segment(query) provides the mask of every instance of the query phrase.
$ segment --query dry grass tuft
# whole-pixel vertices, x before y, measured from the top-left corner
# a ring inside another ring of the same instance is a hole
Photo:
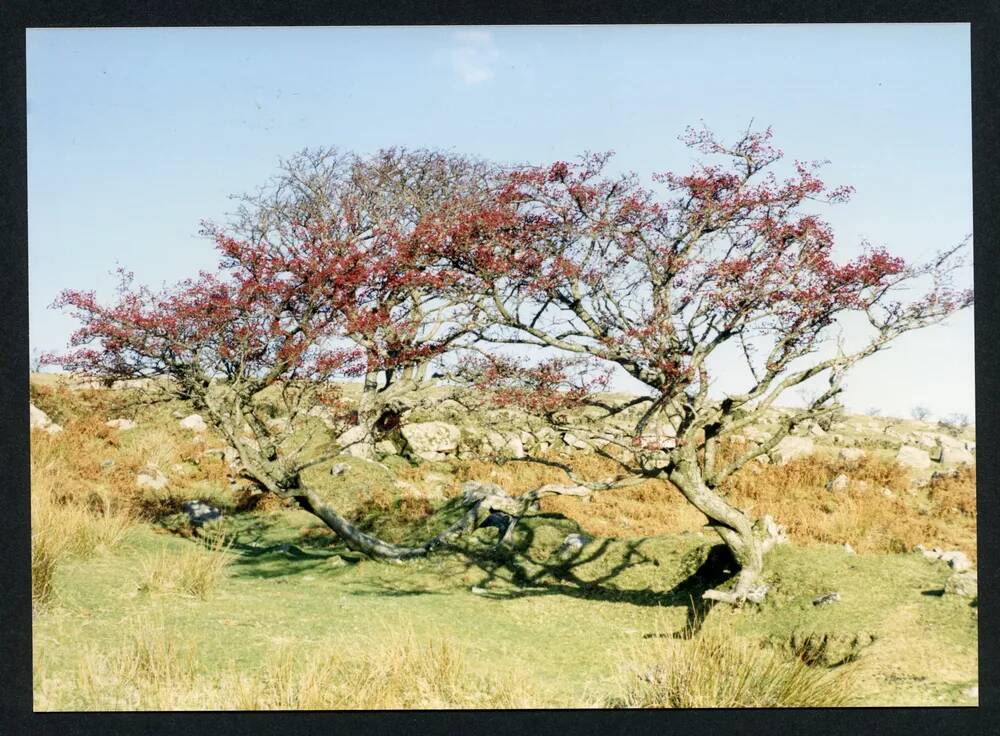
[[[506,708],[525,707],[534,699],[521,680],[510,675],[482,674],[472,669],[467,648],[447,639],[420,640],[411,632],[393,633],[348,652],[319,652],[305,656],[288,648],[277,651],[267,662],[262,678],[241,678],[234,689],[236,708],[254,710],[287,709],[394,709],[417,708]]]
[[[281,710],[444,708],[516,708],[538,703],[539,692],[530,690],[514,673],[484,674],[471,667],[469,649],[449,639],[419,639],[411,632],[396,632],[346,648],[331,642],[320,642],[307,651],[288,644],[273,649],[260,670],[248,672],[232,668],[207,676],[200,673],[193,652],[172,636],[163,624],[140,620],[128,623],[126,644],[106,655],[92,650],[83,660],[78,673],[80,705],[83,709],[138,710],[178,709]]]
[[[32,600],[35,605],[46,605],[54,599],[54,573],[59,563],[68,556],[88,557],[100,551],[113,549],[121,545],[134,525],[134,518],[105,500],[102,504],[82,504],[75,501],[73,491],[67,492],[64,484],[71,483],[68,470],[44,450],[49,444],[44,437],[33,437],[31,509]]]
[[[92,648],[82,659],[78,673],[78,696],[83,699],[83,708],[89,710],[162,710],[185,707],[184,694],[192,691],[196,683],[195,659],[192,651],[170,633],[161,620],[152,620],[144,617],[124,622],[125,644],[107,654]]]
[[[153,593],[174,593],[206,599],[213,593],[223,578],[225,569],[232,561],[228,548],[222,535],[217,535],[208,547],[193,547],[180,553],[161,552],[144,562],[141,569],[141,590]]]
[[[633,708],[730,708],[753,707],[840,707],[852,704],[857,696],[855,670],[847,666],[829,670],[810,666],[798,659],[789,659],[756,643],[730,636],[716,629],[704,629],[689,639],[657,638],[648,650],[637,654],[636,659],[623,667],[620,695],[610,705]]]

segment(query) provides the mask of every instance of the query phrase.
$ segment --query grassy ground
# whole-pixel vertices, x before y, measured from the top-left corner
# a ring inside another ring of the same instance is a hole
[[[57,604],[37,614],[34,624],[36,709],[115,707],[106,701],[107,686],[91,693],[82,683],[101,655],[121,650],[131,633],[152,627],[154,636],[189,654],[193,674],[210,680],[224,673],[261,673],[279,652],[301,661],[318,651],[332,653],[375,646],[403,630],[419,641],[447,640],[457,643],[470,672],[523,684],[527,690],[519,704],[527,706],[601,706],[613,701],[623,687],[622,674],[657,646],[660,638],[682,631],[693,616],[691,603],[713,578],[690,579],[712,546],[712,539],[696,535],[599,543],[581,556],[591,561],[538,575],[528,583],[514,584],[516,564],[449,558],[398,565],[348,561],[337,548],[318,544],[311,518],[303,512],[281,511],[264,516],[248,513],[230,522],[231,561],[207,598],[177,590],[148,589],[148,562],[164,554],[177,558],[203,544],[138,526],[118,549],[63,564],[56,573]],[[737,611],[719,607],[699,614],[706,623],[788,655],[812,653],[820,667],[856,658],[856,679],[855,704],[973,704],[962,691],[977,683],[976,608],[965,599],[939,595],[949,571],[914,554],[849,556],[837,548],[783,549],[775,554],[770,575],[772,594],[765,606]],[[816,608],[810,600],[832,589],[841,592],[841,603]],[[198,690],[181,706],[199,708]],[[550,519],[531,524],[542,538]],[[211,698],[202,707],[219,707]],[[561,534],[565,521],[555,520]]]
[[[102,425],[123,410],[107,392],[61,397],[43,391],[34,397],[66,431],[32,436],[33,572],[45,584],[34,613],[34,691],[37,710],[199,708],[555,707],[730,705],[975,705],[969,689],[977,685],[977,608],[973,600],[941,594],[950,569],[909,551],[916,542],[975,552],[975,471],[916,488],[903,470],[881,457],[851,468],[852,487],[836,496],[822,486],[844,467],[834,457],[817,457],[743,473],[729,492],[741,503],[789,524],[793,544],[777,548],[770,558],[767,602],[738,610],[700,605],[701,591],[725,583],[735,570],[699,517],[665,484],[651,484],[594,499],[548,501],[519,527],[515,556],[493,554],[494,530],[479,530],[462,553],[399,564],[368,562],[344,550],[314,517],[229,487],[225,464],[203,450],[220,444],[210,436],[201,440],[179,429],[170,405],[140,416],[140,428],[122,433]],[[309,480],[361,524],[397,541],[424,538],[455,518],[453,499],[464,479],[493,480],[516,492],[547,482],[550,470],[518,463],[373,464],[348,459],[349,472],[333,477],[324,465],[311,469]],[[195,536],[177,510],[187,498],[203,498],[225,510],[224,521]],[[152,460],[171,478],[168,490],[137,491],[133,476]],[[596,537],[572,558],[554,554],[566,535],[579,531]],[[599,460],[578,458],[579,472],[601,475]],[[814,607],[814,597],[839,591],[840,603]],[[754,673],[767,672],[772,687],[761,689]],[[890,490],[890,496],[865,490],[860,483]]]

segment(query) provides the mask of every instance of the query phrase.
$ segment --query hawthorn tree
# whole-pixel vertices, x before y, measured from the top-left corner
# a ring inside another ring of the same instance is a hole
[[[80,323],[66,353],[45,355],[44,362],[105,382],[141,380],[145,402],[174,398],[190,401],[238,454],[242,472],[266,491],[293,500],[325,522],[349,547],[375,558],[404,559],[423,556],[477,525],[495,506],[512,510],[561,488],[542,488],[517,503],[495,486],[473,484],[465,490],[466,514],[446,530],[416,547],[394,545],[358,529],[303,480],[302,472],[348,451],[367,456],[388,420],[417,405],[429,365],[483,327],[482,310],[457,269],[451,268],[437,239],[468,212],[488,206],[500,170],[493,165],[431,151],[386,150],[367,158],[327,150],[303,153],[288,161],[275,181],[244,198],[228,226],[203,225],[220,254],[218,269],[157,292],[134,284],[132,274],[122,270],[116,302],[104,305],[92,291],[65,290],[52,306],[68,310]],[[349,402],[336,379],[364,379],[360,402]]]
[[[203,230],[217,241],[229,260],[249,267],[259,259],[294,260],[304,240],[322,242],[327,260],[351,261],[361,266],[351,271],[352,282],[340,281],[338,300],[323,307],[335,311],[341,337],[354,343],[364,355],[362,395],[357,408],[358,420],[344,440],[354,454],[372,458],[379,438],[425,397],[430,362],[456,347],[478,322],[476,302],[457,297],[454,287],[456,272],[445,267],[422,224],[431,216],[439,223],[464,211],[482,207],[494,191],[498,168],[472,158],[426,150],[387,149],[366,157],[330,149],[305,150],[282,163],[279,174],[254,193],[240,196],[237,213],[225,227],[207,223]]]
[[[748,132],[729,146],[706,130],[689,129],[684,141],[707,158],[689,173],[657,175],[666,197],[640,185],[636,175],[604,176],[608,155],[586,155],[579,162],[516,168],[489,207],[469,212],[458,222],[444,223],[437,239],[452,266],[464,272],[471,297],[490,305],[489,326],[476,332],[484,343],[513,345],[536,352],[532,360],[486,350],[464,362],[458,374],[492,402],[517,406],[617,463],[621,473],[600,483],[581,483],[567,464],[537,456],[522,459],[561,466],[579,488],[607,489],[655,478],[667,479],[702,513],[736,558],[741,570],[732,590],[708,590],[704,597],[736,604],[764,598],[763,558],[778,533],[770,519],[756,519],[726,499],[726,481],[745,465],[771,451],[796,425],[835,412],[844,377],[855,364],[883,350],[903,334],[936,323],[972,303],[972,292],[954,290],[952,274],[961,263],[961,245],[950,248],[925,265],[908,265],[882,248],[866,247],[862,255],[840,264],[831,255],[834,239],[829,225],[806,209],[810,203],[845,202],[852,189],[827,187],[817,175],[818,164],[795,163],[790,177],[780,179],[773,170],[783,155],[770,144],[771,132]],[[731,441],[769,412],[786,392],[810,380],[826,382],[804,407],[782,412],[776,429],[760,442],[745,445]],[[596,393],[602,367],[622,370],[645,386],[646,394],[627,401],[606,402]],[[720,359],[742,361],[748,383],[744,391],[718,394],[711,389]],[[859,315],[870,330],[861,342],[829,339],[842,317]]]

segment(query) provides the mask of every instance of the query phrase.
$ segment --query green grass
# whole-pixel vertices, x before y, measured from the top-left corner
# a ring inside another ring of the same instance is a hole
[[[718,583],[718,569],[700,582],[690,580],[714,542],[699,533],[641,540],[592,541],[568,566],[546,562],[547,554],[574,524],[562,518],[527,519],[523,534],[534,539],[528,556],[490,558],[491,531],[480,531],[474,560],[457,554],[399,564],[360,561],[317,530],[312,516],[297,510],[267,514],[238,514],[225,524],[232,559],[210,597],[152,595],[143,590],[143,559],[189,553],[205,543],[140,527],[123,546],[92,558],[67,560],[55,571],[56,604],[35,618],[36,709],[93,708],[78,682],[94,650],[112,652],[123,645],[123,621],[154,620],[193,653],[193,673],[205,677],[227,671],[263,672],[273,664],[275,646],[303,657],[313,650],[355,648],[383,632],[406,630],[419,642],[445,636],[463,651],[468,668],[481,676],[506,673],[534,686],[533,706],[603,705],[619,690],[622,667],[661,633],[682,631],[696,613],[747,642],[762,644],[792,661],[792,636],[808,633],[844,639],[863,634],[857,654],[860,682],[858,704],[969,703],[961,691],[976,683],[976,610],[964,600],[938,595],[948,571],[915,555],[848,556],[838,549],[779,548],[772,560],[772,594],[762,608],[693,610],[691,604],[707,582]],[[810,599],[829,590],[841,591],[842,603],[813,607]]]

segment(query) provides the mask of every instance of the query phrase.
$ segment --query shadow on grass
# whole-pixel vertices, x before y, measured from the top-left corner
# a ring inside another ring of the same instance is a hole
[[[469,565],[477,567],[486,574],[481,595],[498,600],[538,596],[561,595],[587,600],[669,608],[686,608],[685,626],[671,636],[678,638],[688,637],[697,632],[715,602],[703,599],[702,594],[707,590],[721,586],[734,576],[737,566],[729,549],[723,544],[711,546],[696,570],[665,591],[657,591],[650,588],[626,588],[615,585],[616,579],[629,568],[647,564],[659,567],[659,562],[646,554],[642,549],[651,540],[645,538],[634,540],[601,540],[550,561],[528,563],[521,554],[496,550],[488,556],[469,556]],[[625,554],[602,575],[587,579],[580,578],[576,570],[582,566],[599,561],[616,544],[625,546]],[[511,582],[508,586],[489,588],[496,582]]]
[[[678,564],[687,569],[694,569],[668,590],[656,590],[650,585],[623,585],[620,577],[627,571],[649,565],[653,580],[658,578],[661,561],[647,552],[653,539],[597,539],[577,548],[561,547],[547,556],[536,538],[539,531],[548,525],[550,535],[565,536],[571,522],[560,514],[538,513],[523,520],[512,549],[496,546],[489,531],[482,530],[440,552],[441,559],[459,560],[461,567],[484,574],[473,592],[486,599],[509,600],[530,597],[561,595],[584,600],[686,609],[686,626],[674,636],[686,636],[696,631],[713,604],[701,597],[706,590],[719,587],[733,576],[737,567],[726,545],[694,546]],[[366,558],[339,545],[331,534],[308,535],[279,516],[261,516],[250,513],[230,516],[225,527],[220,529],[230,542],[229,552],[236,556],[231,568],[237,577],[264,579],[279,578],[321,571],[325,575],[337,573]],[[410,597],[424,595],[439,595],[459,589],[468,590],[466,576],[460,584],[455,575],[441,571],[446,579],[438,581],[424,571],[410,580],[405,579],[405,566],[400,566],[400,580],[382,579],[381,574],[348,582],[349,595],[364,596]],[[672,575],[668,567],[661,572],[664,577]]]
[[[249,512],[227,516],[225,525],[216,528],[224,535],[228,552],[234,557],[230,567],[235,577],[264,579],[285,577],[313,572],[323,569],[323,573],[336,573],[363,559],[361,555],[348,550],[342,545],[331,545],[332,535],[308,536],[279,516],[262,516]],[[202,534],[195,538],[206,547],[212,546],[212,536]],[[335,568],[331,563],[336,557],[341,559]]]

